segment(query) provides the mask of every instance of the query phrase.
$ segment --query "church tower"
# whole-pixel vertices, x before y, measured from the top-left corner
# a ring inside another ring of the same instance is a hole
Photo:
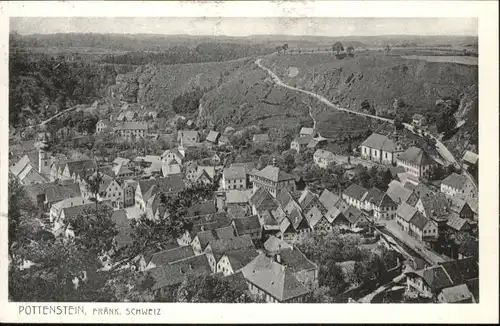
[[[48,138],[46,134],[44,134],[38,145],[39,157],[39,167],[38,172],[43,175],[50,175],[52,162],[53,162],[52,156],[50,150],[50,143]]]

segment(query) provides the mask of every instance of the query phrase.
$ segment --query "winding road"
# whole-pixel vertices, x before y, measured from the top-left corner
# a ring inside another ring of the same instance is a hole
[[[283,82],[273,71],[266,67],[261,63],[262,58],[258,58],[255,63],[258,67],[266,71],[276,85],[306,94],[317,99],[326,105],[335,109],[341,111],[354,114],[360,116],[362,116],[393,124],[394,124],[394,120],[364,113],[343,108],[339,107],[340,106],[334,104],[324,97],[316,93],[291,86]],[[435,140],[436,140],[436,148],[440,155],[448,164],[452,164],[459,168],[458,164],[453,155],[439,139],[430,134],[427,135]],[[420,135],[414,130],[413,126],[407,123],[403,123],[403,126],[408,130],[417,135]],[[312,118],[311,111],[310,113]]]

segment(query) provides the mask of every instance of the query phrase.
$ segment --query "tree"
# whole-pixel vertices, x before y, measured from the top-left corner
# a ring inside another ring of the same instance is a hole
[[[389,54],[391,50],[391,49],[390,45],[386,45],[384,49],[385,53],[385,54]]]
[[[336,53],[336,54],[340,54],[340,52],[344,51],[344,49],[343,44],[339,41],[338,41],[334,43],[332,47],[332,51]]]
[[[289,47],[287,43],[286,43],[284,44],[283,44],[282,48],[284,53],[285,55],[288,48]]]
[[[347,52],[349,56],[354,56],[353,51],[354,53],[354,47],[351,45],[347,47]]]
[[[103,182],[104,176],[102,172],[96,171],[96,172],[90,175],[90,174],[84,177],[85,182],[88,190],[91,194],[93,194],[95,201],[95,210],[97,215],[98,213],[98,196],[100,191],[100,187]]]
[[[219,303],[244,303],[253,302],[249,294],[246,290],[234,289],[228,280],[218,275],[212,275],[197,277],[188,274],[185,279],[175,291],[174,296],[176,302]]]

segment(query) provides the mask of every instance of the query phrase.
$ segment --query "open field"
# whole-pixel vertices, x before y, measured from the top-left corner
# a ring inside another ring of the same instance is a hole
[[[478,59],[477,57],[465,56],[421,56],[414,55],[410,56],[400,56],[404,59],[419,60],[423,60],[429,62],[437,62],[450,63],[470,65],[478,65]]]

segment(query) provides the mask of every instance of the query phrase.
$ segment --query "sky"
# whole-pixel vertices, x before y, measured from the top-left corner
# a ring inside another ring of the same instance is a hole
[[[474,18],[294,18],[290,17],[282,18],[205,18],[163,17],[159,18],[151,17],[128,18],[122,17],[115,18],[109,17],[67,17],[63,18],[51,17],[44,18],[36,17],[10,17],[10,29],[21,34],[85,33],[162,34],[218,35],[235,36],[262,35],[270,34],[285,35],[338,36],[402,35],[455,35],[478,36],[478,20]]]

